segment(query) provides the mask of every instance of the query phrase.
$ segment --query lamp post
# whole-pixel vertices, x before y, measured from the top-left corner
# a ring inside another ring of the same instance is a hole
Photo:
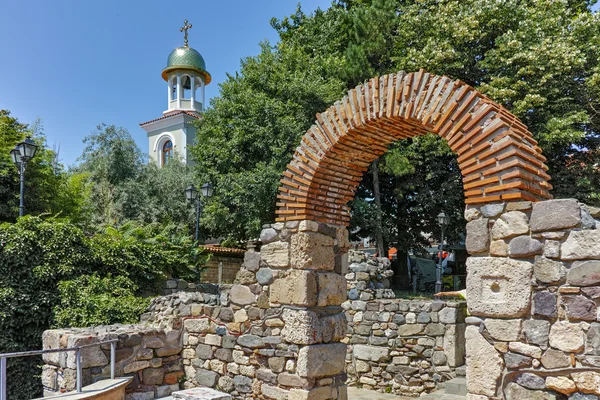
[[[199,241],[199,221],[202,208],[202,203],[201,199],[198,195],[198,191],[194,185],[192,184],[185,189],[185,194],[188,201],[195,203],[196,209],[196,218],[195,239],[197,245]],[[201,190],[202,197],[211,197],[213,193],[213,188],[210,183],[206,183],[202,185]]]
[[[25,185],[24,187],[25,179],[24,174],[26,165],[35,155],[38,147],[28,135],[25,140],[17,144],[10,152],[11,157],[13,162],[19,170],[20,180],[20,196],[19,215],[21,218],[24,214],[24,199]]]
[[[451,217],[447,216],[443,211],[438,214],[437,219],[438,224],[441,228],[441,237],[439,257],[438,264],[436,270],[436,277],[435,292],[437,293],[442,290],[442,265],[443,255],[444,233],[444,228],[448,225]]]

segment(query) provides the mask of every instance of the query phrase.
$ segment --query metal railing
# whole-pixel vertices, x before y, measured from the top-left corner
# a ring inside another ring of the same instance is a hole
[[[7,382],[7,359],[11,358],[32,356],[53,353],[75,351],[76,363],[76,391],[81,394],[82,388],[82,374],[81,349],[110,343],[111,347],[110,352],[110,371],[111,379],[115,379],[115,350],[118,339],[112,339],[106,341],[79,346],[68,348],[57,349],[39,350],[21,352],[7,353],[0,353],[0,400],[7,400],[6,386]]]

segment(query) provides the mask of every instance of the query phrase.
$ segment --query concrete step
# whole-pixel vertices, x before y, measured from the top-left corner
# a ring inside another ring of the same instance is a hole
[[[455,369],[456,375],[459,376],[466,377],[466,365],[462,365],[464,366],[456,367]]]
[[[465,396],[467,395],[466,378],[462,377],[458,377],[445,382],[445,393],[447,394]]]
[[[418,398],[420,400],[466,400],[466,396],[457,395],[449,394],[445,393],[444,389],[433,392]]]

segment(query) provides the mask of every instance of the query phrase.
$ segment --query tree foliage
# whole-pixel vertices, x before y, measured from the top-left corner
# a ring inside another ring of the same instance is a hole
[[[273,221],[278,181],[301,137],[314,120],[314,115],[342,97],[344,91],[373,76],[402,70],[414,71],[422,68],[432,73],[463,80],[507,108],[526,123],[542,147],[548,159],[555,197],[575,197],[585,202],[596,203],[600,200],[598,186],[600,182],[597,102],[600,88],[598,55],[600,40],[599,16],[589,10],[594,1],[576,0],[511,0],[500,2],[492,0],[337,0],[330,8],[307,15],[299,8],[294,15],[271,22],[281,38],[276,47],[263,46],[261,54],[244,60],[239,74],[229,77],[199,126],[199,140],[193,150],[199,166],[197,173],[212,177],[222,186],[205,219],[208,224],[241,238],[256,235],[262,224]],[[421,137],[395,144],[379,163],[382,167],[380,179],[386,241],[406,250],[425,242],[421,232],[440,233],[434,218],[440,210],[452,213],[453,233],[458,241],[458,228],[464,224],[460,210],[464,209],[461,178],[455,158],[444,141]],[[353,226],[360,227],[362,237],[371,234],[374,209],[372,179],[366,175],[352,204]],[[312,84],[317,84],[319,96],[306,97],[307,89],[315,90]],[[285,106],[273,113],[272,106],[283,102]],[[288,95],[290,87],[295,87],[296,95]],[[304,87],[296,87],[300,76]]]

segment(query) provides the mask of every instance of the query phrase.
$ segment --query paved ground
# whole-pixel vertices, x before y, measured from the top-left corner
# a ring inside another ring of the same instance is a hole
[[[443,390],[429,394],[423,397],[415,398],[398,396],[391,394],[385,394],[370,390],[360,389],[352,387],[348,387],[348,400],[417,400],[465,400],[466,396],[460,396],[445,394]]]

